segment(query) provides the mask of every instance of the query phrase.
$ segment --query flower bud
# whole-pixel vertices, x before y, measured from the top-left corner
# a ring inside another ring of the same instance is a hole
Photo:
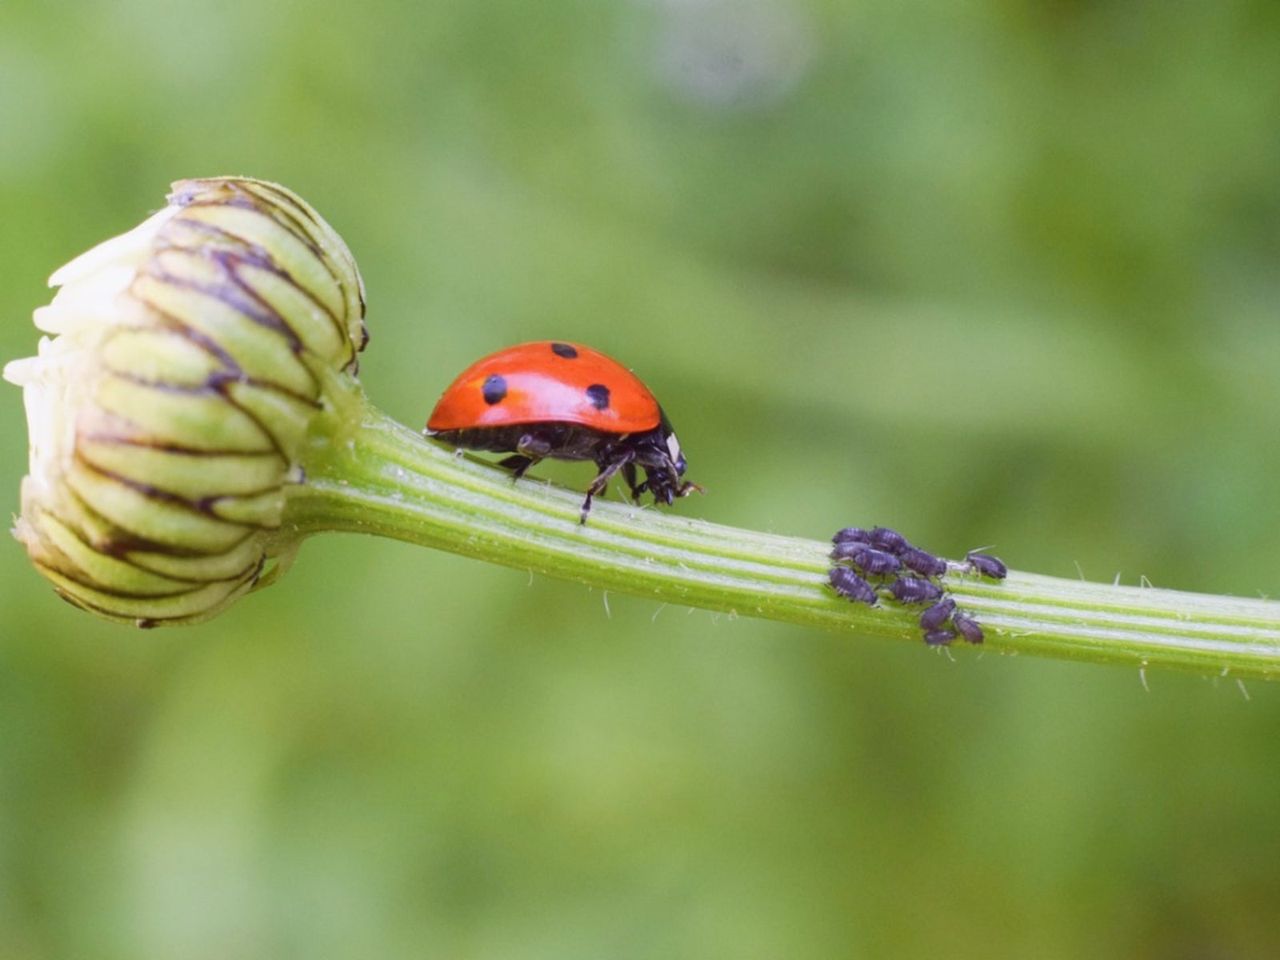
[[[33,317],[43,336],[37,357],[11,362],[3,375],[24,388],[31,459],[14,534],[64,599],[106,617],[145,626],[207,619],[260,582],[269,557],[289,550],[272,533],[280,527],[287,485],[303,480],[297,461],[311,420],[324,405],[324,369],[354,374],[365,336],[363,287],[354,261],[340,237],[310,206],[284,187],[245,178],[177,181],[164,209],[128,233],[102,243],[57,271],[49,283],[62,289]]]

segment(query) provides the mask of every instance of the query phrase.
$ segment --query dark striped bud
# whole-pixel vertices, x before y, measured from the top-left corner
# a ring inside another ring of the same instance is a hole
[[[52,276],[50,284],[61,288],[50,305],[36,311],[35,323],[44,332],[38,356],[8,364],[6,378],[24,387],[30,438],[30,465],[15,533],[38,568],[68,601],[109,618],[148,625],[206,619],[260,582],[268,560],[296,545],[279,535],[287,485],[302,481],[298,460],[310,422],[325,402],[325,383],[336,373],[353,373],[365,340],[363,288],[354,261],[340,237],[309,205],[283,187],[256,180],[222,178],[177,182],[167,207],[133,230],[79,256]]]

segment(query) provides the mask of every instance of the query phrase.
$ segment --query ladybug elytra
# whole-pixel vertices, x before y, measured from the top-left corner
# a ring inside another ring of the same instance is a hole
[[[513,471],[516,480],[543,458],[593,461],[599,471],[587,490],[579,521],[585,523],[594,496],[603,492],[614,475],[620,472],[635,500],[648,491],[657,503],[668,504],[700,487],[682,479],[687,466],[675,433],[653,394],[634,374],[606,355],[585,346],[561,341],[537,341],[507,348],[480,359],[461,373],[442,395],[428,420],[424,435],[459,448],[512,454],[498,464]]]

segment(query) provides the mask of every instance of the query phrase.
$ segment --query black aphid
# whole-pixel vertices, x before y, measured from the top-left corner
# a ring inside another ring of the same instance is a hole
[[[948,597],[943,599],[926,609],[921,615],[919,621],[921,628],[927,631],[938,629],[951,617],[956,607],[954,599]]]
[[[981,575],[996,579],[1004,579],[1007,575],[1007,567],[1002,561],[991,555],[973,552],[968,552],[966,558],[971,569]]]
[[[916,604],[936,601],[941,598],[943,591],[939,586],[927,580],[909,577],[901,577],[893,582],[890,586],[890,591],[895,599],[904,604]]]
[[[869,532],[863,528],[853,527],[847,527],[838,531],[832,538],[832,542],[836,544],[851,543],[870,544]]]
[[[854,555],[868,548],[866,544],[851,541],[849,542],[838,542],[834,545],[832,550],[829,555],[834,559],[839,560],[851,560]]]
[[[968,642],[974,644],[981,644],[984,639],[984,633],[981,627],[976,621],[964,614],[956,613],[953,617],[952,623],[956,631]]]
[[[947,572],[947,561],[914,546],[909,546],[898,555],[903,564],[910,569],[924,576],[941,576]]]
[[[860,576],[851,569],[837,566],[831,569],[829,573],[829,581],[834,590],[843,597],[852,601],[859,601],[872,606],[877,604],[878,598],[873,588]]]
[[[896,531],[886,527],[875,527],[869,533],[869,542],[876,548],[894,554],[898,554],[911,546],[905,537]]]
[[[867,574],[879,576],[896,573],[901,569],[901,563],[895,555],[868,547],[865,547],[851,557],[854,564]]]
[[[900,561],[892,555],[861,544],[850,543],[837,545],[831,554],[837,559],[850,560],[860,571],[867,575],[880,576],[897,572],[901,567]]]
[[[931,646],[942,646],[950,644],[956,637],[955,631],[947,629],[939,629],[926,632],[924,636],[925,643]]]

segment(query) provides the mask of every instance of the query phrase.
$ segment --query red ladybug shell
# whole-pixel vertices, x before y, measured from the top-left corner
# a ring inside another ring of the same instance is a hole
[[[660,424],[663,415],[654,396],[635,375],[613,359],[589,347],[561,341],[536,341],[507,348],[482,358],[463,371],[444,392],[426,423],[431,432],[553,422],[577,424],[607,433],[628,434],[652,430]]]

